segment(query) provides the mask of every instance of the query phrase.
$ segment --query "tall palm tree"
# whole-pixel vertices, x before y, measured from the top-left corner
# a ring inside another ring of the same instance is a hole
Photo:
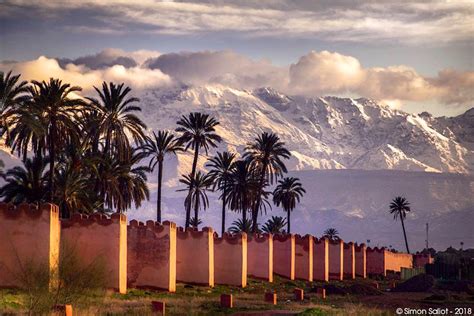
[[[259,186],[255,204],[252,211],[253,230],[256,231],[258,226],[258,213],[260,209],[262,201],[262,194],[267,183],[272,184],[275,179],[288,171],[282,159],[290,159],[291,154],[285,147],[285,145],[276,134],[264,132],[256,138],[254,142],[247,145],[244,157],[251,160],[254,165],[259,169]]]
[[[178,127],[175,129],[182,134],[179,138],[179,142],[185,146],[184,150],[191,148],[194,150],[194,155],[191,173],[189,176],[193,180],[196,173],[197,163],[200,149],[203,148],[207,156],[207,154],[210,147],[217,147],[217,144],[223,139],[216,133],[215,128],[219,123],[215,118],[211,117],[207,114],[196,112],[192,112],[187,117],[183,115],[177,122]],[[191,209],[189,204],[189,208],[186,208],[186,219],[185,228],[189,227],[189,222]],[[193,188],[191,183],[189,190],[188,196],[190,195]]]
[[[163,164],[164,158],[166,154],[174,154],[183,149],[179,143],[175,138],[173,134],[167,131],[158,131],[158,135],[153,132],[153,138],[147,136],[145,143],[142,148],[146,156],[152,156],[149,165],[150,170],[152,173],[158,164],[158,176],[157,207],[157,221],[161,223],[161,198],[162,188],[163,168]]]
[[[216,156],[210,159],[206,166],[210,168],[210,172],[209,173],[212,177],[214,181],[214,185],[222,192],[221,199],[222,197],[222,221],[221,234],[223,235],[225,231],[225,215],[227,200],[228,191],[227,190],[227,183],[231,180],[231,176],[232,172],[235,167],[235,161],[236,155],[232,153],[226,151],[224,152],[218,152]]]
[[[270,234],[278,234],[285,233],[284,228],[285,225],[287,224],[286,219],[280,216],[272,216],[270,220],[269,218],[266,223],[263,225],[262,230],[263,231]]]
[[[244,232],[248,234],[252,232],[253,223],[252,223],[251,219],[237,219],[237,220],[233,222],[228,231],[231,233],[235,234],[239,233]],[[259,232],[259,230],[256,231]]]
[[[407,252],[408,253],[410,253],[407,239],[406,232],[404,224],[404,220],[406,217],[407,212],[410,212],[411,210],[409,202],[403,197],[399,196],[392,200],[389,207],[390,209],[390,213],[394,215],[394,219],[397,220],[398,216],[400,218],[402,226],[404,236]]]
[[[298,178],[291,177],[287,177],[278,181],[278,184],[273,192],[273,200],[276,206],[282,206],[287,213],[287,233],[291,232],[290,228],[291,216],[290,218],[291,212],[296,207],[296,203],[299,203],[301,198],[306,192]]]
[[[340,239],[339,234],[339,232],[334,228],[329,228],[324,231],[323,236],[324,237],[328,238],[329,240],[336,241]]]
[[[194,212],[195,224],[199,218],[199,211],[202,206],[203,210],[207,209],[209,202],[207,195],[207,191],[212,187],[213,183],[212,177],[208,174],[204,174],[198,171],[193,178],[191,175],[185,175],[182,179],[178,180],[186,186],[186,188],[177,191],[188,191],[188,194],[185,200],[185,205],[186,209],[190,209],[194,206]],[[190,224],[190,218],[186,218],[186,222]]]
[[[137,208],[141,206],[141,201],[149,199],[149,192],[146,181],[147,181],[146,172],[149,170],[148,167],[138,165],[140,161],[144,157],[143,153],[134,150],[130,159],[123,161],[117,158],[105,157],[101,159],[101,169],[95,169],[96,177],[99,183],[99,196],[105,207],[109,210],[114,211],[119,213],[123,213],[133,205]]]
[[[225,190],[228,194],[227,203],[231,210],[243,213],[242,214],[242,222],[246,222],[246,217],[247,213],[251,208],[254,202],[255,196],[258,189],[258,185],[259,183],[255,169],[248,160],[239,160],[234,163],[234,167],[230,171],[230,177],[225,183]]]
[[[24,162],[24,166],[18,166],[11,169],[6,172],[5,177],[6,184],[0,188],[0,197],[4,202],[17,204],[26,202],[27,203],[38,203],[45,202],[48,189],[47,172],[45,172],[47,162],[41,157],[36,157],[32,159],[28,157]]]
[[[55,172],[55,165],[58,151],[60,151],[70,139],[76,137],[79,133],[75,118],[84,108],[85,104],[82,99],[72,97],[75,93],[81,91],[82,88],[68,84],[64,84],[61,80],[51,78],[48,82],[44,81],[40,82],[36,81],[32,81],[32,86],[28,87],[30,95],[30,108],[33,114],[38,120],[42,122],[46,139],[46,144],[49,156],[49,190],[48,201],[53,202],[55,190],[54,176]]]
[[[103,135],[105,143],[104,150],[104,155],[115,155],[121,160],[128,160],[132,155],[133,149],[128,136],[129,134],[136,143],[141,144],[145,138],[144,131],[146,125],[138,117],[135,113],[140,112],[141,108],[134,104],[140,100],[137,98],[128,96],[131,91],[130,87],[124,86],[124,83],[117,85],[111,82],[107,86],[107,82],[102,82],[102,90],[96,87],[93,87],[99,96],[99,99],[91,98],[87,98],[98,112],[100,119],[100,124],[98,132]]]
[[[5,131],[7,135],[7,140],[9,137],[9,128],[12,124],[11,120],[15,110],[20,104],[28,99],[27,92],[28,92],[27,85],[27,81],[19,81],[21,75],[12,75],[10,70],[8,73],[0,72],[0,135],[1,137]]]

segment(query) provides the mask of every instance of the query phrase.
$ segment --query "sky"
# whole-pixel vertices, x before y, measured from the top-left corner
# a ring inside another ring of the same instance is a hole
[[[271,86],[285,93],[312,96],[330,95],[372,98],[409,112],[427,111],[437,115],[457,115],[474,106],[474,1],[355,1],[258,0],[158,1],[88,0],[82,1],[28,0],[5,0],[0,3],[0,70],[20,72],[24,79],[45,79],[54,76],[89,89],[103,80],[124,81],[135,89],[164,88],[183,82],[189,84],[225,84],[244,89]]]

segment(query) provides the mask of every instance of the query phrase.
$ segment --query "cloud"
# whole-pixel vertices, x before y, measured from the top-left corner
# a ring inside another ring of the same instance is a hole
[[[367,97],[382,100],[389,100],[393,104],[398,104],[402,101],[438,101],[445,104],[462,105],[469,105],[473,100],[474,71],[459,72],[452,70],[443,70],[435,77],[426,77],[421,75],[413,68],[402,65],[384,67],[364,68],[356,58],[329,51],[318,52],[312,51],[290,66],[289,71],[289,82],[288,91],[293,93],[309,95],[336,94],[346,94]]]
[[[123,0],[76,1],[39,0],[35,1],[13,0],[5,0],[1,6],[4,16],[13,16],[21,10],[30,13],[31,17],[42,21],[61,20],[63,27],[77,32],[118,33],[131,33],[166,34],[181,35],[219,33],[226,32],[235,36],[260,37],[278,37],[283,36],[303,38],[317,38],[330,41],[369,42],[375,40],[414,43],[427,42],[432,43],[462,41],[469,41],[473,39],[474,7],[470,1],[423,1],[415,2],[381,1],[377,2],[359,1],[295,1],[291,0],[269,1],[233,1],[229,0],[203,1],[161,1],[145,0],[131,4]],[[67,20],[61,16],[68,16]]]
[[[83,65],[91,69],[101,69],[111,67],[115,65],[121,65],[127,68],[135,67],[141,64],[147,59],[159,56],[161,54],[156,51],[142,50],[131,52],[127,52],[120,49],[108,48],[98,53],[73,59],[68,59],[58,58],[59,64],[63,67],[68,64]]]
[[[341,95],[353,97],[366,97],[382,101],[398,108],[405,103],[433,103],[466,107],[471,106],[474,98],[474,72],[470,71],[463,72],[447,69],[440,71],[436,76],[428,77],[419,74],[414,68],[403,65],[396,65],[385,67],[364,67],[357,58],[335,52],[323,51],[312,51],[301,57],[293,64],[286,66],[278,66],[265,59],[254,60],[232,51],[209,51],[160,54],[152,51],[125,52],[121,50],[108,49],[96,54],[77,58],[69,61],[44,57],[24,62],[0,62],[0,70],[7,71],[11,69],[27,80],[42,80],[55,77],[88,90],[104,81],[124,82],[136,89],[159,88],[168,87],[182,83],[194,85],[213,84],[221,84],[241,89],[251,89],[269,86],[290,95],[304,95],[314,97],[325,95]]]
[[[236,53],[232,51],[203,51],[201,52],[188,52],[164,54],[156,58],[151,59],[146,62],[146,66],[152,69],[158,69],[176,79],[190,84],[219,83],[232,86],[239,88],[253,88],[264,85],[268,85],[277,88],[283,89],[287,80],[287,72],[286,68],[273,65],[269,60],[259,60],[255,61],[245,56]]]
[[[0,70],[5,71],[11,70],[15,73],[20,73],[23,80],[47,80],[52,77],[59,78],[65,82],[83,87],[85,90],[89,90],[96,86],[100,85],[102,81],[123,82],[131,86],[135,89],[142,89],[168,86],[172,84],[172,79],[167,75],[158,70],[136,67],[136,66],[127,68],[122,65],[115,65],[100,69],[91,69],[83,65],[76,65],[72,63],[61,66],[58,60],[42,56],[37,59],[31,61],[11,63],[0,63]]]

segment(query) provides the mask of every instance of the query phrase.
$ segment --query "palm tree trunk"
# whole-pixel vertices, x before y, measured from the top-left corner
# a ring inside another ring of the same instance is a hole
[[[49,134],[49,162],[50,166],[49,171],[49,199],[48,199],[50,203],[53,203],[54,193],[55,189],[54,185],[54,181],[55,159],[55,146],[56,126],[56,122],[54,118],[51,119],[51,124]]]
[[[195,228],[198,228],[198,222],[199,216],[198,218],[199,206],[199,198],[197,195],[196,198],[194,209],[195,225],[196,223]]]
[[[158,169],[158,182],[157,201],[157,221],[161,223],[162,219],[161,218],[161,198],[162,190],[163,162],[162,160],[159,160]]]
[[[256,201],[254,209],[252,211],[252,221],[253,219],[252,231],[253,233],[257,233],[258,225],[258,212],[260,208],[261,200],[261,196],[263,189],[265,177],[265,171],[267,168],[267,164],[266,164],[262,166],[262,171],[260,176],[260,180],[259,191],[256,198]]]
[[[406,247],[407,253],[410,253],[408,244],[407,239],[404,223],[404,220],[400,213],[400,217],[403,231]]]
[[[287,234],[290,234],[291,233],[290,226],[290,211],[288,208],[287,213]]]
[[[225,215],[226,201],[226,197],[227,193],[224,185],[223,195],[222,214],[222,224],[221,231],[221,235],[222,237],[225,231]]]
[[[198,158],[199,152],[199,147],[197,143],[195,145],[194,151],[194,155],[192,168],[191,175],[191,179],[194,180],[195,175],[196,171]],[[186,219],[185,228],[188,228],[189,226],[190,215],[191,209],[191,204],[190,202],[186,210]],[[192,181],[189,189],[189,193],[187,194],[190,194],[193,189],[193,181]]]

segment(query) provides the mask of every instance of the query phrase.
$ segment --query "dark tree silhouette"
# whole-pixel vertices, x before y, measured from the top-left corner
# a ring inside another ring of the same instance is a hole
[[[87,98],[93,106],[99,122],[99,128],[96,134],[104,137],[104,154],[110,156],[112,155],[117,158],[125,161],[131,158],[133,153],[133,149],[127,134],[130,135],[136,144],[142,144],[145,138],[144,131],[146,126],[138,117],[135,113],[140,112],[141,108],[134,103],[140,102],[138,98],[127,96],[131,92],[131,88],[123,85],[123,83],[118,85],[110,83],[103,82],[101,91],[98,87],[93,87],[99,96],[99,99],[91,98]]]
[[[212,187],[213,183],[212,177],[208,174],[202,174],[201,172],[197,172],[192,178],[191,175],[185,175],[182,179],[178,180],[186,186],[186,188],[177,191],[188,191],[188,194],[185,200],[185,205],[186,209],[194,208],[194,215],[195,221],[199,219],[199,211],[202,206],[203,210],[208,208],[209,202],[207,192]],[[186,222],[190,223],[191,218],[186,218]]]
[[[12,125],[12,120],[15,114],[15,110],[25,101],[28,99],[27,93],[28,91],[27,87],[28,83],[25,81],[20,81],[20,75],[12,75],[11,71],[7,73],[0,72],[0,138],[5,132],[7,141],[8,143],[9,134],[9,130]]]
[[[393,214],[395,220],[397,220],[397,218],[400,218],[402,226],[404,237],[407,253],[410,253],[404,223],[404,221],[406,217],[407,212],[410,212],[411,210],[409,202],[403,197],[399,196],[392,200],[389,207],[390,209],[390,213]]]
[[[256,200],[252,212],[253,231],[256,232],[258,225],[258,216],[262,203],[262,196],[267,183],[272,184],[275,179],[287,172],[286,166],[281,159],[288,159],[291,155],[289,151],[285,148],[285,145],[276,134],[264,132],[256,138],[254,142],[249,144],[246,148],[244,158],[249,159],[257,169],[259,174],[259,185],[256,196]]]
[[[179,140],[180,144],[185,145],[184,150],[193,149],[194,153],[192,168],[191,172],[189,176],[191,179],[195,178],[196,171],[199,154],[199,150],[203,148],[207,156],[210,147],[217,147],[217,143],[221,142],[221,137],[216,133],[215,128],[220,123],[214,118],[209,116],[209,115],[197,112],[192,112],[187,117],[182,115],[181,119],[177,121],[177,126],[176,131],[181,133]],[[191,205],[187,205],[190,207],[186,209],[186,219],[185,228],[189,227],[190,214],[191,210]],[[192,187],[192,182],[189,190],[188,197],[191,193]]]
[[[323,236],[324,237],[328,238],[329,240],[336,241],[340,240],[339,233],[336,228],[329,228],[324,231]]]
[[[24,167],[18,166],[11,169],[6,172],[5,175],[6,184],[0,188],[0,196],[4,202],[17,204],[24,203],[33,203],[44,202],[46,199],[48,184],[48,176],[46,171],[47,161],[39,157],[37,157],[32,159],[28,158],[24,161]]]
[[[247,223],[247,212],[251,209],[254,202],[256,193],[258,190],[259,181],[255,169],[249,161],[245,160],[240,160],[235,162],[234,167],[230,173],[229,181],[226,181],[225,185],[225,189],[228,194],[227,204],[231,210],[242,213],[242,221]]]
[[[158,135],[153,132],[153,137],[147,137],[145,143],[142,148],[146,156],[152,156],[152,157],[149,163],[149,167],[152,173],[157,165],[158,167],[158,177],[157,184],[158,182],[157,197],[157,221],[160,222],[162,221],[162,214],[161,207],[163,168],[163,163],[165,155],[170,154],[175,154],[182,149],[174,135],[167,131],[158,131]]]
[[[269,218],[266,223],[263,225],[262,230],[263,231],[270,234],[281,234],[285,233],[284,229],[285,225],[287,225],[286,219],[280,216],[272,216],[270,220]]]
[[[216,156],[210,159],[206,165],[210,170],[209,174],[213,179],[215,188],[216,188],[222,192],[221,196],[222,202],[221,232],[221,235],[223,235],[225,231],[225,217],[228,191],[227,185],[231,180],[232,172],[235,167],[235,161],[236,155],[232,153],[226,152],[218,152]]]
[[[273,193],[273,200],[276,206],[282,206],[287,213],[287,233],[291,233],[290,227],[291,217],[290,218],[291,212],[296,207],[296,203],[299,203],[301,198],[306,192],[300,183],[298,178],[290,177],[286,177],[279,181]]]
[[[228,231],[233,234],[241,233],[244,232],[248,234],[252,232],[253,223],[252,223],[251,219],[244,219],[246,220],[241,219],[237,219],[237,220],[233,222]],[[259,232],[257,229],[257,233]]]

